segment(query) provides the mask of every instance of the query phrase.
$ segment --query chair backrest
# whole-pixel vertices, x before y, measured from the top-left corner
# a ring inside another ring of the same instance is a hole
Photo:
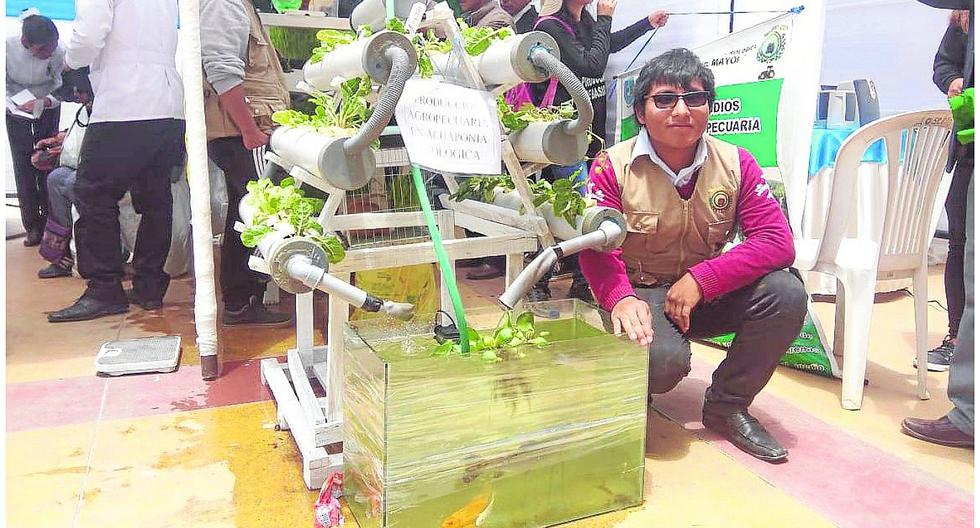
[[[882,213],[873,218],[869,241],[880,245],[878,270],[883,271],[913,269],[923,260],[933,233],[929,232],[933,219],[934,205],[944,170],[952,128],[952,117],[947,109],[904,113],[879,120],[859,128],[843,143],[836,157],[827,220],[817,261],[834,262],[849,223],[858,206],[858,167],[868,147],[880,139],[885,142],[887,161],[887,187],[883,196],[875,197],[886,205],[875,209]]]

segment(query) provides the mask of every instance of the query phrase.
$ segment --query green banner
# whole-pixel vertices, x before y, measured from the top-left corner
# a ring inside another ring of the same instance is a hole
[[[716,87],[717,97],[709,117],[707,133],[724,141],[744,148],[753,154],[761,167],[777,167],[777,135],[778,105],[784,80],[780,78]],[[633,137],[639,133],[639,126],[634,116],[630,114],[620,124],[621,140]],[[625,90],[631,90],[633,79],[629,79]]]

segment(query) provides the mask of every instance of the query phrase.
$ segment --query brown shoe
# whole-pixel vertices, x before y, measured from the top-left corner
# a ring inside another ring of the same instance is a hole
[[[489,262],[486,262],[467,273],[466,278],[472,280],[488,280],[504,276],[504,269]]]
[[[909,418],[904,419],[901,426],[904,433],[918,439],[937,444],[952,447],[963,447],[974,448],[974,438],[963,432],[945,416],[936,420]]]

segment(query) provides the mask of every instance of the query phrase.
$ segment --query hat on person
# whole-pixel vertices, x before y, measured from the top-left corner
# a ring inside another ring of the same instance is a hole
[[[563,0],[542,0],[539,16],[551,16],[560,11],[563,6]]]

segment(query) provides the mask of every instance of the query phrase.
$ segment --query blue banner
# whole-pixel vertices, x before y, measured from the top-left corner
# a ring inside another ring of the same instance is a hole
[[[6,16],[11,17],[18,17],[22,11],[28,8],[33,7],[37,8],[41,15],[57,20],[75,20],[75,4],[74,0],[6,0]]]

